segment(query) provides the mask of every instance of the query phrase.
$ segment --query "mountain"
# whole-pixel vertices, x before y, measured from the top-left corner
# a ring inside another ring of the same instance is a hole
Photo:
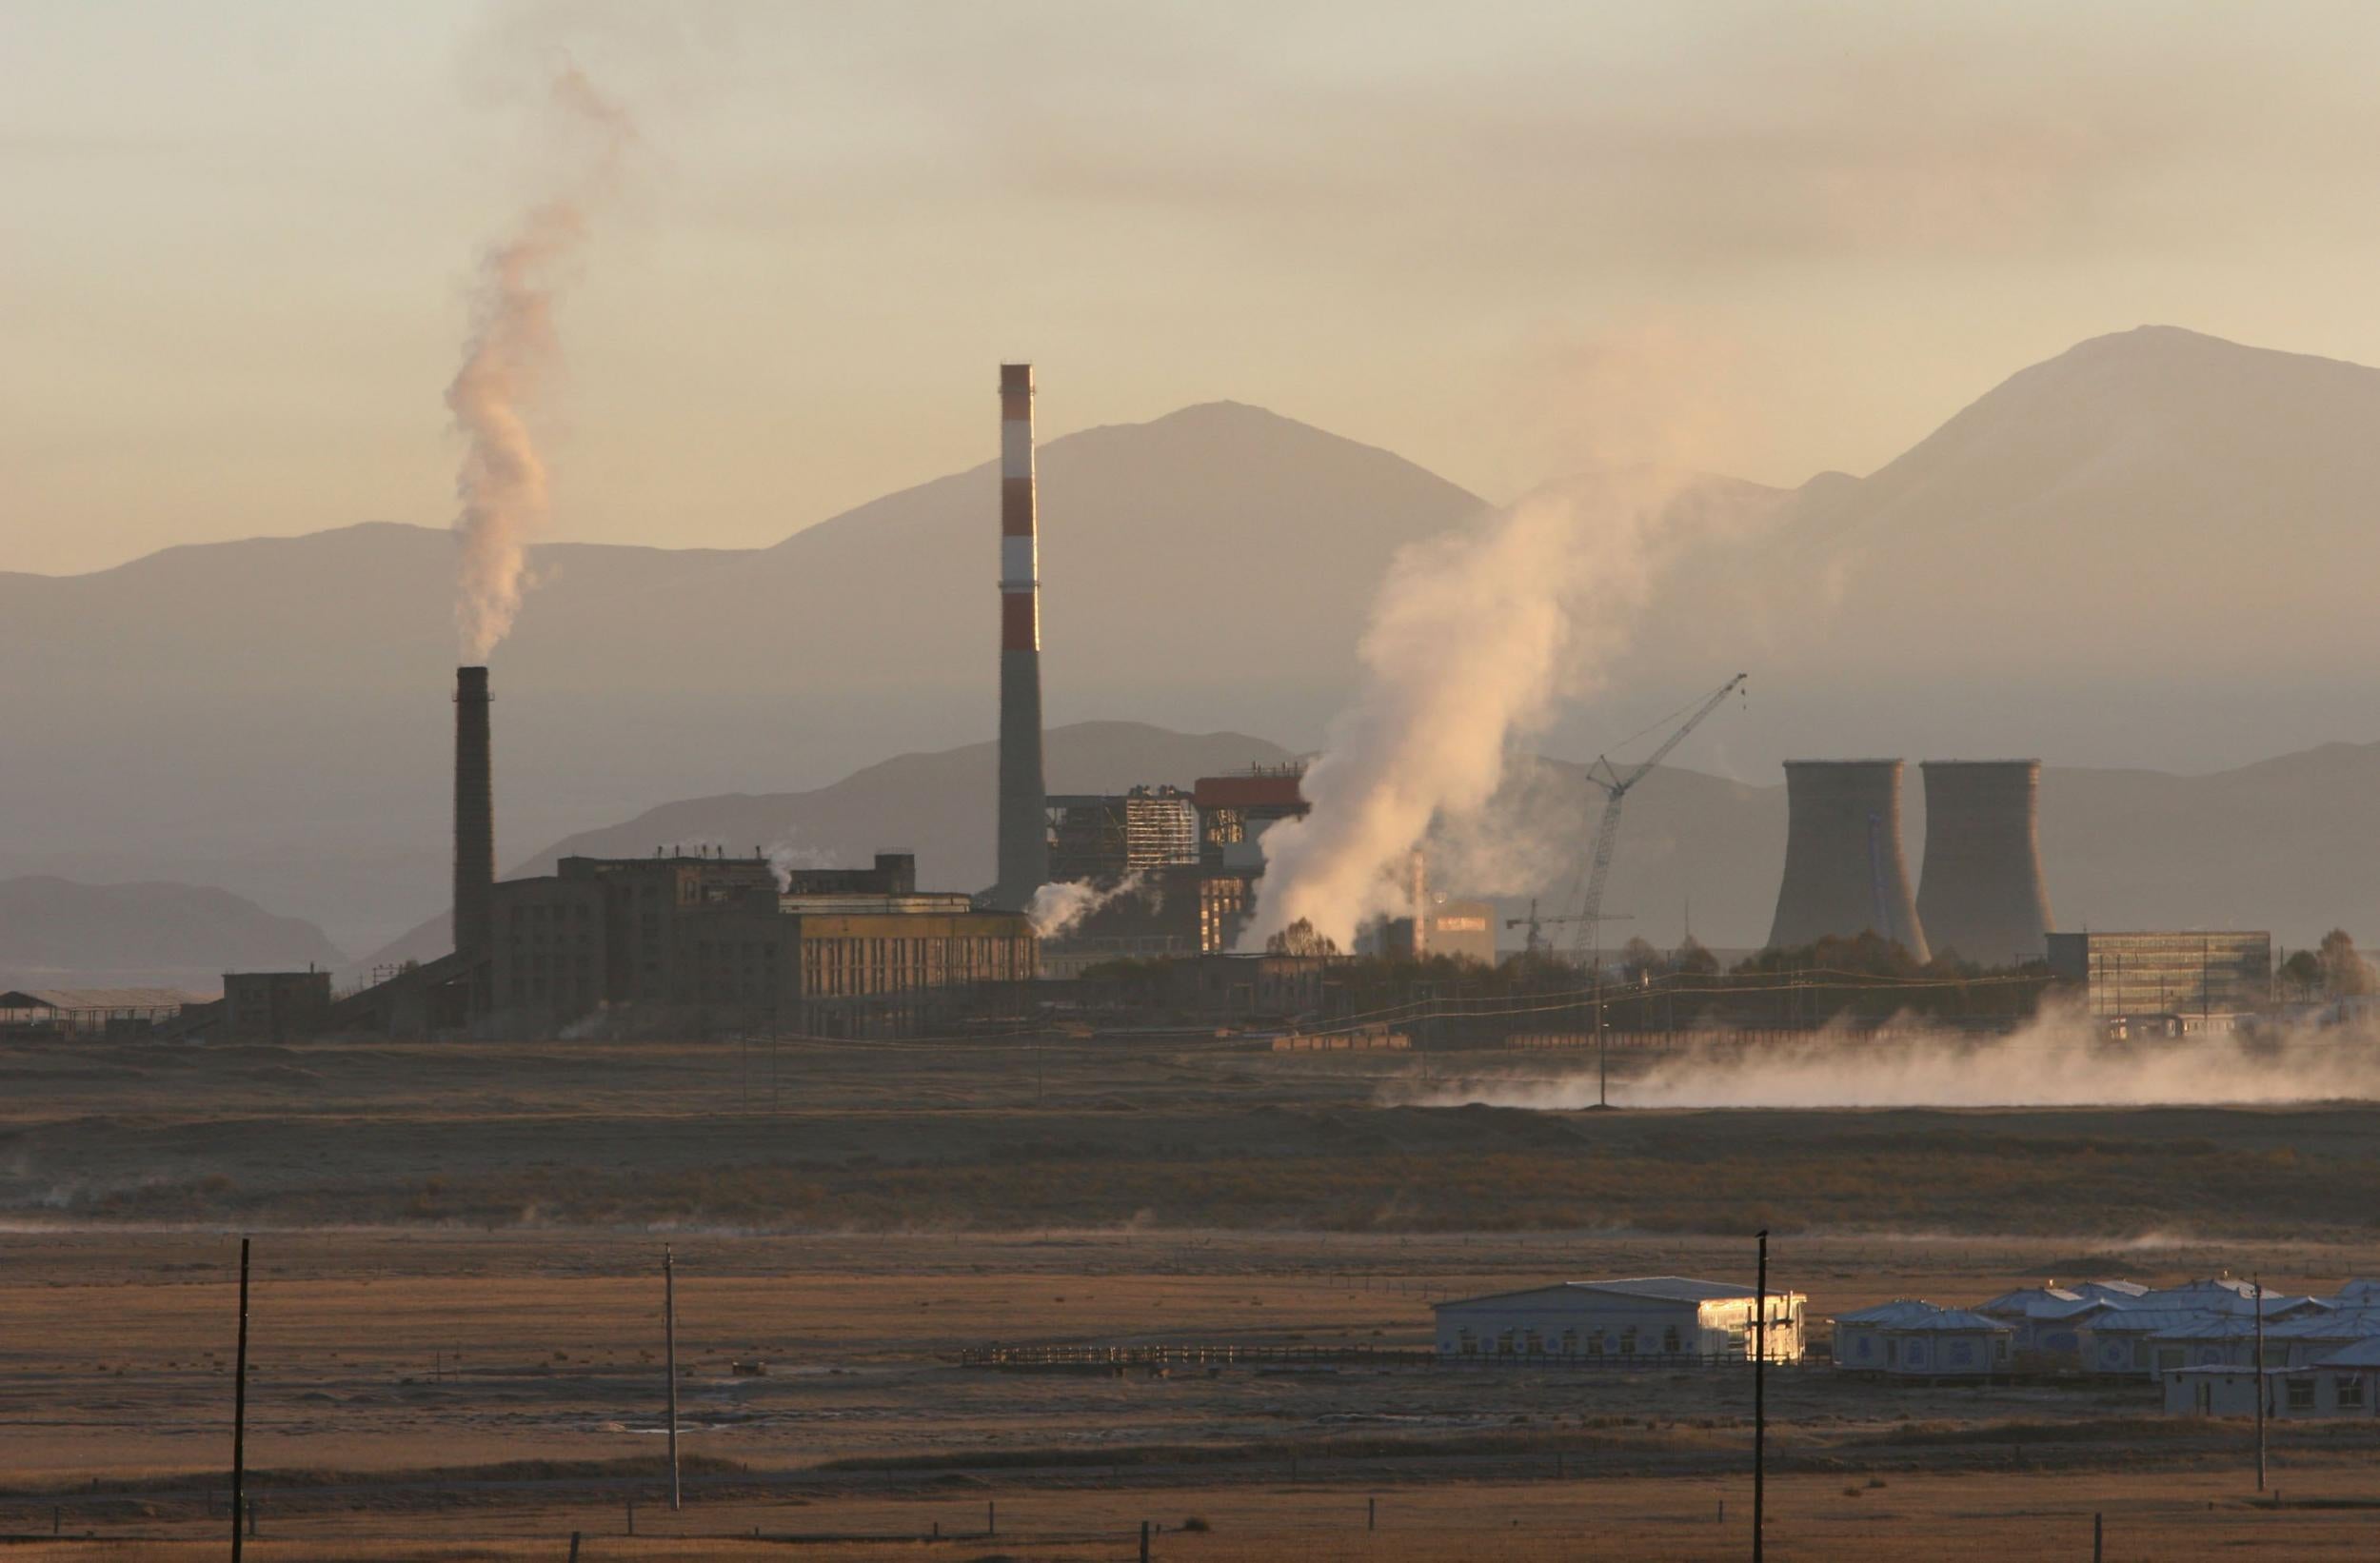
[[[663,804],[622,822],[570,836],[506,871],[506,878],[549,873],[564,855],[641,857],[660,846],[718,845],[737,854],[758,850],[824,866],[865,865],[879,850],[914,852],[922,887],[974,891],[994,878],[992,824],[997,779],[997,745],[986,742],[938,752],[903,755],[864,768],[830,785],[810,792],[720,796]],[[1289,753],[1265,741],[1236,733],[1180,734],[1136,722],[1093,722],[1051,729],[1045,737],[1045,765],[1051,792],[1120,792],[1140,782],[1170,782],[1185,787],[1198,778],[1288,760]],[[448,920],[441,913],[370,959],[373,964],[436,956],[449,947]]]
[[[217,992],[224,971],[340,967],[346,957],[311,922],[272,915],[248,900],[222,890],[176,883],[82,884],[46,875],[0,880],[0,987],[166,986],[204,993]]]
[[[2203,775],[2333,740],[2380,738],[2380,620],[2364,603],[2380,565],[2380,370],[2154,326],[2094,339],[2014,374],[1872,475],[1823,474],[1785,496],[1722,484],[1729,505],[1772,516],[1672,569],[1593,702],[1576,702],[1536,748],[1583,759],[1741,669],[1752,672],[1750,703],[1714,717],[1680,760],[1761,780],[1785,757],[2040,755],[2055,764]],[[18,741],[0,773],[0,873],[214,883],[312,919],[351,948],[379,945],[446,899],[452,547],[443,531],[378,524],[297,538],[173,549],[89,577],[0,576],[0,665],[35,671],[0,684],[0,720]],[[771,549],[722,552],[558,544],[535,552],[538,584],[495,663],[498,841],[513,852],[632,817],[661,799],[816,788],[883,754],[943,749],[992,733],[996,475],[988,461],[804,528]],[[1052,439],[1041,449],[1047,711],[1055,724],[1124,715],[1180,730],[1252,730],[1312,747],[1350,689],[1369,601],[1394,550],[1473,516],[1477,499],[1397,456],[1236,403]],[[2241,817],[2242,842],[2291,823]]]
[[[1927,757],[2038,755],[2066,763],[2205,772],[2335,739],[2380,736],[2380,686],[2362,672],[2380,650],[2369,583],[2380,574],[2380,369],[2238,345],[2167,326],[2095,338],[2010,377],[1892,463],[1864,479],[1828,473],[1795,493],[1767,535],[1676,573],[1615,681],[1654,712],[1741,666],[1754,670],[1752,709],[1713,737],[1745,772],[1777,759],[1874,753]],[[1592,747],[1596,735],[1573,726],[1571,743]]]
[[[15,745],[0,781],[0,873],[174,878],[222,884],[314,917],[359,949],[381,943],[446,900],[453,581],[452,541],[444,531],[380,524],[301,537],[169,549],[115,569],[66,579],[0,574],[0,664],[43,671],[0,685],[0,719],[42,742]],[[771,549],[727,552],[557,544],[533,551],[536,585],[493,665],[499,845],[552,841],[669,798],[749,788],[815,788],[879,756],[990,736],[996,722],[997,471],[990,461],[801,530]],[[1353,674],[1356,644],[1377,580],[1398,545],[1443,531],[1478,508],[1477,498],[1398,457],[1253,407],[1225,402],[1050,440],[1040,449],[1047,708],[1052,722],[1158,712],[1174,727],[1248,727],[1314,738]]]

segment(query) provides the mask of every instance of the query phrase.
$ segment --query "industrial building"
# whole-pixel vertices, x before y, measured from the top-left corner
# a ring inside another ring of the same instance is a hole
[[[1431,896],[1423,924],[1424,949],[1432,956],[1446,957],[1490,966],[1497,964],[1496,912],[1491,902],[1457,899],[1436,894]]]
[[[304,971],[225,973],[221,1015],[208,1032],[210,1039],[285,1042],[319,1034],[327,1027],[333,1000],[330,973],[309,969]]]
[[[2042,871],[2038,840],[2039,761],[1926,762],[1921,764],[1926,802],[1926,838],[1915,914],[1930,949],[1986,966],[2011,965],[2042,959],[2053,921]]]
[[[603,1009],[635,1009],[648,1021],[666,1017],[703,1027],[760,1024],[826,1035],[895,1035],[983,1001],[983,989],[1027,982],[1037,974],[1038,943],[1023,914],[980,912],[966,894],[918,892],[913,857],[880,854],[871,869],[799,869],[783,888],[768,861],[699,852],[628,859],[565,858],[553,875],[498,882],[492,889],[488,1010],[496,1029],[556,1029]]]
[[[1899,795],[1902,761],[1787,762],[1788,838],[1783,877],[1768,943],[1772,948],[1806,945],[1827,937],[1853,937],[1870,931],[1900,944],[1921,962],[1930,959],[1930,950],[1911,891],[1902,847]]]
[[[0,1033],[86,1038],[136,1035],[177,1019],[185,1006],[206,1002],[197,996],[171,988],[129,987],[126,988],[13,990],[0,993]]]
[[[1571,1281],[1436,1303],[1436,1349],[1440,1361],[1535,1359],[1572,1363],[1637,1359],[1746,1360],[1752,1353],[1757,1299],[1755,1289],[1736,1284],[1666,1276],[1587,1282]],[[1802,1356],[1805,1297],[1796,1292],[1771,1292],[1767,1297],[1765,1355],[1770,1361],[1795,1362]]]
[[[2045,941],[2052,974],[2080,987],[2083,1011],[2112,1032],[2129,1037],[2231,1030],[2242,1017],[2266,1012],[2272,1003],[2271,939],[2268,931],[2051,932]]]
[[[1111,795],[1051,795],[1048,800],[1051,882],[1083,882],[1106,889],[1130,877],[1200,862],[1200,817],[1192,794],[1173,785],[1137,785],[1125,793]]]

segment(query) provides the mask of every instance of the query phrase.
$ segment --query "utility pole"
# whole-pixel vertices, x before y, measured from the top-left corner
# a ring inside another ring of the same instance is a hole
[[[674,1513],[681,1509],[681,1494],[679,1462],[678,1377],[675,1346],[674,1259],[670,1245],[664,1244],[665,1366],[667,1378],[667,1450],[670,1477],[670,1507]]]
[[[250,1238],[241,1238],[237,1343],[235,1365],[235,1405],[231,1483],[231,1559],[239,1563],[243,1553],[242,1518],[244,1506],[245,1447],[245,1408],[249,1324],[249,1270]]]
[[[1757,1262],[1755,1331],[1755,1454],[1752,1556],[1755,1563],[1761,1563],[1763,1551],[1765,1464],[1765,1388],[1767,1290],[1766,1283],[1768,1233],[1765,1228],[1757,1234]]]
[[[2266,1442],[2266,1400],[2268,1381],[2265,1373],[2263,1288],[2259,1273],[2253,1279],[2254,1291],[2256,1426],[2256,1488],[2259,1493],[2266,1491],[2267,1475]]]

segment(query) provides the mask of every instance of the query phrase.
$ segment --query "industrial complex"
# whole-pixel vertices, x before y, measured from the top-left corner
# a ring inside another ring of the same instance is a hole
[[[860,1037],[1026,1027],[1062,1011],[1156,1005],[1193,1019],[1326,1029],[1355,999],[1332,962],[1367,959],[1488,972],[1506,959],[1498,929],[1526,927],[1522,981],[1593,986],[1592,1033],[1654,1024],[1643,958],[1622,974],[1605,960],[1602,901],[1625,798],[1747,679],[1739,673],[1690,710],[1645,759],[1622,766],[1600,758],[1582,774],[1603,801],[1573,905],[1525,917],[1434,883],[1424,849],[1398,873],[1398,914],[1363,929],[1353,950],[1302,948],[1238,955],[1259,891],[1268,829],[1307,813],[1302,763],[1256,764],[1229,774],[1150,779],[1112,794],[1050,794],[1044,778],[1034,368],[1008,363],[1000,367],[998,751],[994,883],[980,891],[921,889],[914,858],[888,841],[869,867],[781,871],[764,857],[659,842],[639,858],[564,857],[549,873],[500,881],[495,871],[496,753],[488,667],[459,667],[453,688],[452,952],[341,989],[325,971],[227,973],[221,1000],[143,991],[12,995],[0,1022],[14,1031],[139,1031],[280,1039],[328,1033],[529,1038],[594,1030],[646,1036],[744,1032]],[[1923,863],[1914,890],[1902,849],[1901,759],[1788,762],[1788,831],[1769,951],[1876,939],[1918,968],[2009,970],[2074,990],[2078,1009],[2113,1037],[2231,1029],[2272,1005],[2272,948],[2263,932],[2056,931],[2039,847],[2039,761],[1926,761]],[[1806,1027],[1891,1012],[1739,1002],[1705,984],[1685,994],[1689,1027]],[[1112,973],[1149,961],[1181,964],[1178,981],[1118,986]],[[1663,975],[1658,1027],[1678,1029],[1680,971]],[[1051,885],[1076,892],[1076,910],[1051,918],[1039,903]],[[1552,961],[1546,923],[1575,928],[1568,960]],[[1602,984],[1624,975],[1637,991],[1605,999]],[[1479,1033],[1457,1023],[1435,1030],[1440,1040]],[[2012,1022],[2023,1010],[1999,1006],[1984,1018]]]

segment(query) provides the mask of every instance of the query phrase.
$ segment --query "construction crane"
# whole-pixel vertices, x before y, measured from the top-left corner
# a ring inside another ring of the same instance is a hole
[[[1623,804],[1628,793],[1730,696],[1747,682],[1749,673],[1738,673],[1699,703],[1647,758],[1623,774],[1603,755],[1585,770],[1585,779],[1605,793],[1605,801],[1586,877],[1585,890],[1574,920],[1578,928],[1573,954],[1592,970],[1600,969],[1600,946],[1595,936],[1603,919],[1601,905]]]
[[[1541,953],[1546,946],[1541,932],[1545,926],[1579,922],[1581,919],[1576,916],[1543,917],[1539,915],[1537,898],[1532,898],[1526,918],[1506,919],[1504,925],[1507,929],[1523,928],[1527,930],[1525,949],[1532,958]],[[1599,914],[1597,921],[1633,920],[1633,914]]]

